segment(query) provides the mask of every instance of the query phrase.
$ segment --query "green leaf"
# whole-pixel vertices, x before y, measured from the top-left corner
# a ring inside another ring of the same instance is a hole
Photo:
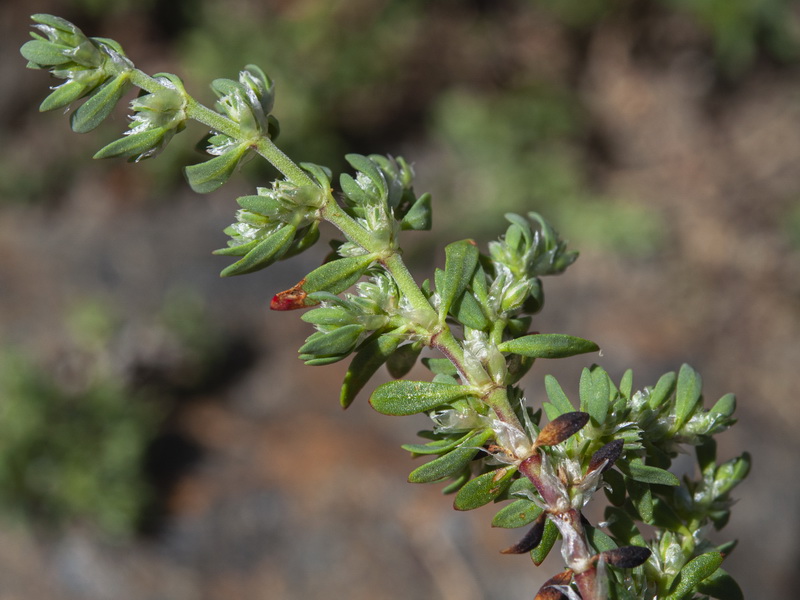
[[[44,112],[64,107],[70,104],[84,95],[94,87],[90,85],[88,87],[85,83],[77,81],[68,81],[55,88],[42,102],[39,107],[40,112]]]
[[[128,135],[114,141],[104,147],[95,154],[93,158],[98,159],[120,157],[137,157],[159,145],[165,134],[165,130],[160,128],[155,128]]]
[[[675,422],[672,427],[673,431],[678,431],[682,427],[693,411],[701,397],[702,380],[699,374],[687,364],[683,364],[680,369],[677,382],[675,409]]]
[[[499,468],[476,477],[465,484],[456,495],[454,502],[454,509],[463,511],[471,510],[485,505],[499,497],[507,488],[511,484],[511,479],[518,469],[509,466]]]
[[[403,444],[401,448],[417,455],[443,454],[453,449],[462,443],[465,439],[471,435],[471,432],[459,437],[436,440],[425,444]]]
[[[720,600],[744,600],[744,596],[742,590],[733,578],[722,568],[718,568],[716,571],[703,580],[696,586],[699,593],[707,595]]]
[[[602,368],[595,366],[590,369],[584,368],[580,379],[579,390],[581,410],[590,414],[595,425],[602,425],[605,421],[610,404],[610,382],[607,374]]]
[[[720,398],[709,411],[709,412],[723,415],[729,417],[735,412],[736,404],[736,398],[734,394],[728,393]]]
[[[551,375],[546,375],[544,380],[546,393],[551,403],[558,411],[559,415],[575,411],[574,407],[567,397],[556,378]]]
[[[625,371],[620,382],[619,390],[623,398],[630,399],[632,394],[633,380],[633,373],[631,369]]]
[[[609,523],[608,527],[614,537],[623,544],[630,544],[644,546],[646,543],[636,524],[630,515],[625,510],[614,507],[607,507],[605,511],[605,520]]]
[[[23,57],[32,63],[47,67],[60,65],[72,62],[72,58],[64,53],[70,50],[70,47],[58,44],[42,39],[34,39],[27,42],[20,48],[20,52]]]
[[[370,399],[370,404],[379,412],[383,414],[399,416],[409,415],[427,411],[471,395],[475,395],[474,391],[465,386],[415,381],[399,380],[383,384],[374,391]]]
[[[422,363],[434,374],[441,374],[455,376],[458,374],[457,368],[455,366],[449,359],[443,358],[431,358],[427,357],[422,359]]]
[[[625,483],[632,506],[638,514],[642,521],[646,523],[651,524],[653,520],[653,499],[651,490],[649,485],[630,478],[626,478]]]
[[[313,309],[302,314],[300,318],[305,322],[314,325],[325,325],[340,326],[346,324],[358,323],[357,317],[343,307],[337,306],[330,307],[324,307]]]
[[[491,324],[482,309],[478,301],[469,291],[465,291],[452,305],[450,312],[457,321],[462,324],[473,329],[484,331],[488,330]]]
[[[659,379],[655,387],[651,392],[648,401],[649,407],[655,410],[661,407],[661,406],[671,395],[674,389],[677,378],[676,374],[673,372],[668,372]]]
[[[472,476],[467,464],[460,472],[452,476],[452,481],[443,488],[442,489],[442,494],[450,494],[458,491]]]
[[[359,154],[348,154],[344,157],[351,166],[365,175],[370,179],[377,189],[381,196],[381,199],[385,197],[387,193],[386,182],[384,177],[377,165],[367,157]]]
[[[364,386],[379,368],[396,349],[402,338],[394,335],[381,335],[366,344],[361,346],[350,364],[342,385],[340,395],[340,403],[343,408],[347,408],[353,401]],[[327,309],[316,309],[317,311]]]
[[[356,206],[361,207],[370,204],[370,198],[367,194],[357,183],[353,177],[346,173],[342,173],[339,178],[339,185],[346,198],[352,202]],[[363,213],[358,213],[362,216],[363,216]]]
[[[716,467],[717,442],[712,437],[702,438],[702,442],[695,447],[695,451],[700,471],[704,475],[708,472],[713,473]]]
[[[240,207],[251,212],[269,217],[274,218],[281,212],[282,206],[280,200],[274,197],[259,195],[247,195],[236,198]]]
[[[509,352],[532,358],[562,358],[599,350],[598,346],[593,342],[577,337],[561,334],[532,334],[501,343],[498,347],[501,352]]]
[[[673,531],[680,531],[683,526],[683,522],[677,514],[671,505],[662,498],[656,497],[653,504],[653,525],[658,528]]]
[[[125,72],[118,75],[103,85],[88,98],[71,116],[71,128],[78,133],[85,133],[94,129],[109,115],[123,95],[128,83],[129,73]]]
[[[613,539],[600,529],[589,525],[584,525],[587,538],[592,547],[597,553],[610,550],[616,549],[618,546]]]
[[[624,476],[618,471],[610,469],[603,473],[603,477],[607,485],[604,490],[606,496],[610,503],[615,506],[622,506],[626,498],[626,489]]]
[[[333,356],[348,353],[354,346],[359,336],[364,330],[363,326],[359,324],[353,324],[351,325],[345,325],[330,332],[317,332],[311,335],[303,346],[298,351],[300,355],[310,355],[315,358]]]
[[[509,528],[516,528],[524,526],[532,522],[541,514],[543,509],[530,500],[524,498],[516,500],[505,506],[499,511],[495,515],[492,521],[492,527]]]
[[[307,275],[301,289],[309,294],[321,291],[337,294],[349,288],[361,277],[375,258],[372,254],[335,259],[320,266]]]
[[[400,347],[387,358],[387,369],[393,378],[398,379],[404,376],[413,368],[422,349],[422,345],[412,344],[407,344]]]
[[[219,249],[213,251],[212,254],[216,255],[233,256],[244,256],[258,245],[265,238],[257,238],[243,244],[238,244]],[[224,231],[228,234],[228,228]]]
[[[330,169],[326,167],[307,162],[302,162],[299,166],[312,175],[321,188],[325,190],[329,190],[331,186],[331,181],[332,173]]]
[[[657,467],[646,465],[639,459],[633,459],[629,461],[621,461],[618,465],[619,469],[630,479],[644,483],[671,486],[680,486],[680,481],[675,475],[668,471]]]
[[[432,223],[431,194],[425,193],[417,199],[402,219],[400,223],[402,230],[426,231],[431,229]]]
[[[555,544],[560,535],[556,526],[549,517],[546,521],[543,534],[542,539],[538,546],[531,552],[531,557],[535,565],[538,566],[542,564]]]
[[[674,581],[671,588],[671,593],[667,596],[666,600],[681,600],[688,597],[693,591],[696,586],[705,579],[709,577],[718,569],[723,560],[722,554],[715,552],[709,552],[698,556],[689,561],[682,569]]]
[[[462,295],[469,285],[478,262],[479,252],[474,240],[462,240],[450,244],[445,248],[446,258],[442,286],[437,289],[440,297],[439,312],[439,317],[442,321],[454,302]]]
[[[183,170],[190,186],[196,193],[208,193],[217,189],[230,178],[249,147],[250,143],[242,143],[228,151],[207,161],[197,164],[188,166]]]
[[[444,478],[454,476],[464,469],[479,451],[481,446],[494,434],[491,430],[482,430],[466,439],[463,443],[453,450],[415,469],[409,476],[408,481],[412,483],[424,483],[436,481]]]
[[[225,277],[250,273],[266,267],[280,258],[287,250],[296,232],[296,227],[287,225],[266,236],[261,240],[240,260],[230,265],[221,271],[220,276]]]

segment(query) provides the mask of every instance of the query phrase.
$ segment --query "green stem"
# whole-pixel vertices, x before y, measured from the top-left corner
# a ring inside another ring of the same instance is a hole
[[[267,136],[261,136],[253,141],[253,149],[283,174],[289,180],[298,186],[317,185],[310,176],[287,156]],[[200,103],[183,91],[186,102],[185,110],[187,117],[207,126],[212,130],[228,136],[234,139],[243,141],[240,127],[237,123]],[[174,90],[139,69],[133,69],[129,75],[130,81],[139,88],[151,93],[157,93],[161,91]]]

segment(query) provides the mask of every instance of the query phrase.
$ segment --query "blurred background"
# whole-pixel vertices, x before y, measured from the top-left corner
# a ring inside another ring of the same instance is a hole
[[[741,540],[726,564],[751,599],[791,598],[800,581],[800,518],[798,374],[800,360],[800,5],[789,0],[342,0],[13,0],[0,4],[0,481],[0,600],[117,600],[472,599],[528,598],[561,566],[558,555],[537,570],[526,556],[499,556],[520,533],[490,529],[492,507],[461,515],[436,487],[405,483],[413,464],[399,444],[412,441],[424,421],[379,416],[361,399],[344,414],[338,406],[338,386],[347,365],[305,368],[294,353],[311,330],[293,314],[268,312],[268,300],[321,261],[323,248],[250,276],[221,281],[216,274],[230,261],[209,252],[226,244],[222,229],[233,220],[235,198],[269,182],[274,174],[254,161],[233,182],[207,197],[192,194],[179,169],[201,158],[193,146],[205,131],[190,127],[154,162],[90,161],[93,153],[128,127],[124,109],[88,137],[71,133],[66,116],[35,110],[53,83],[44,72],[27,71],[17,49],[28,37],[30,13],[51,12],[77,23],[87,34],[115,38],[145,72],[178,72],[196,98],[213,103],[207,83],[256,62],[277,82],[281,145],[293,158],[342,168],[344,152],[401,154],[417,166],[417,190],[434,193],[434,233],[407,233],[407,259],[420,279],[430,276],[446,242],[470,236],[484,243],[505,230],[504,211],[540,211],[583,255],[565,276],[545,280],[548,300],[535,328],[587,337],[601,344],[603,355],[537,364],[525,383],[532,404],[542,401],[542,375],[553,372],[574,398],[580,369],[596,359],[616,378],[632,366],[636,388],[653,384],[660,374],[688,361],[704,375],[706,403],[732,390],[739,398],[739,424],[719,438],[722,460],[750,450],[755,469],[740,487],[730,526],[715,538]]]

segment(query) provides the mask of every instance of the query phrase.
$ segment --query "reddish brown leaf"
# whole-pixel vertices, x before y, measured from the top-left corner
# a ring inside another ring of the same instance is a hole
[[[305,283],[305,278],[294,286],[284,291],[280,292],[274,296],[270,304],[270,310],[284,311],[304,308],[308,306],[305,301],[307,294],[302,288]]]
[[[555,586],[568,585],[572,578],[572,571],[568,569],[551,578],[540,588],[534,600],[563,600],[568,597],[552,585]]]
[[[591,416],[587,413],[576,411],[561,415],[543,427],[539,434],[535,443],[536,446],[551,446],[562,442],[570,437],[586,425]]]

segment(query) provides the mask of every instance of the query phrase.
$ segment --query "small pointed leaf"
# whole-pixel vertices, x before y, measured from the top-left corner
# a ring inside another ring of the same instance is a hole
[[[501,468],[485,473],[467,482],[460,490],[454,499],[454,509],[463,511],[471,510],[485,505],[497,498],[511,484],[511,478],[518,469],[512,467],[501,467]]]
[[[39,107],[40,112],[44,112],[64,107],[70,104],[84,95],[93,88],[81,82],[75,81],[68,81],[54,89],[42,102]]]
[[[540,543],[531,553],[531,557],[535,565],[538,566],[544,561],[555,544],[560,535],[556,526],[551,519],[547,519],[545,523],[543,535]]]
[[[473,240],[463,240],[449,244],[445,249],[446,255],[445,268],[441,286],[436,285],[440,298],[439,315],[441,321],[449,311],[452,305],[464,292],[472,279],[478,260],[479,252],[477,246]]]
[[[668,471],[654,466],[646,465],[639,459],[634,459],[619,465],[619,469],[629,478],[643,483],[672,486],[680,486],[680,481],[675,475]]]
[[[532,522],[541,514],[543,509],[533,502],[525,498],[522,498],[509,503],[496,513],[491,523],[493,527],[508,528],[515,528],[524,526]]]
[[[709,552],[698,556],[689,561],[682,569],[672,584],[671,593],[667,596],[666,600],[681,600],[690,596],[695,587],[701,582],[712,575],[719,567],[723,560],[722,554],[715,552]]]
[[[155,128],[128,135],[114,141],[104,147],[95,154],[93,158],[98,159],[120,157],[136,157],[141,155],[159,145],[165,134],[165,130],[160,128]]]
[[[375,186],[382,197],[385,197],[387,191],[385,178],[376,164],[369,158],[365,156],[357,154],[348,154],[344,157],[351,166],[365,175],[370,179]]]
[[[652,390],[648,399],[648,405],[650,408],[657,409],[670,397],[675,388],[677,377],[674,372],[669,372],[661,376],[653,390]]]
[[[431,194],[426,193],[418,198],[401,220],[401,229],[405,230],[426,231],[431,229],[432,223]]]
[[[676,393],[674,430],[679,430],[690,416],[699,401],[701,397],[702,381],[701,377],[693,368],[686,364],[683,364],[679,372]]]
[[[589,413],[596,424],[601,425],[604,423],[610,406],[610,382],[607,373],[601,368],[596,366],[591,369],[583,369],[580,380],[579,391],[581,402],[581,410]]]
[[[719,600],[744,600],[744,596],[742,590],[733,578],[722,568],[718,568],[715,572],[697,584],[697,592],[710,596]]]
[[[380,413],[389,415],[402,416],[414,414],[431,410],[437,407],[474,394],[472,390],[464,386],[416,381],[398,380],[383,384],[374,391],[370,399],[370,404]]]
[[[448,438],[439,440],[435,440],[426,444],[403,444],[401,448],[417,455],[443,454],[453,449],[464,441],[470,434],[470,432],[460,437]]]
[[[115,77],[103,85],[96,91],[72,114],[70,123],[73,130],[78,133],[86,133],[97,127],[113,110],[125,91],[130,75],[126,72]]]
[[[220,273],[220,277],[225,277],[250,273],[266,267],[280,258],[287,250],[297,229],[289,224],[266,236],[261,240],[240,260],[228,266]]]
[[[364,273],[374,259],[373,254],[335,259],[320,266],[307,275],[301,289],[308,294],[321,291],[337,294],[352,286]]]
[[[402,339],[398,336],[390,335],[381,335],[367,344],[362,346],[355,355],[346,373],[340,394],[340,403],[343,408],[347,408],[353,401],[364,386],[372,376],[395,350]],[[316,309],[317,311],[327,309]]]
[[[532,334],[501,343],[498,347],[502,352],[509,352],[533,358],[562,358],[590,352],[598,351],[599,347],[596,343],[577,337],[561,334]]]
[[[24,43],[20,50],[21,55],[30,62],[47,67],[59,65],[72,62],[72,58],[63,52],[70,51],[69,47],[58,44],[41,39],[34,39]]]
[[[434,374],[441,374],[455,376],[458,374],[457,368],[455,366],[449,359],[443,358],[429,358],[427,357],[422,359],[422,363]]]
[[[574,407],[567,397],[557,380],[551,375],[545,375],[545,390],[550,401],[558,410],[562,414],[574,411]]]
[[[408,477],[408,481],[412,483],[428,483],[456,475],[466,467],[479,451],[481,447],[494,433],[490,430],[483,430],[471,436],[455,449],[415,469]]]
[[[327,333],[317,332],[311,335],[303,346],[297,351],[302,355],[310,355],[319,358],[349,353],[355,345],[358,338],[364,330],[363,326],[359,324],[353,324],[349,325],[345,325]]]
[[[413,368],[422,349],[422,345],[410,344],[406,344],[396,349],[388,358],[386,362],[387,369],[392,377],[396,379],[403,377]]]
[[[249,143],[243,143],[228,151],[207,161],[197,164],[188,166],[183,170],[190,186],[196,193],[209,193],[219,188],[231,177],[249,147]]]

